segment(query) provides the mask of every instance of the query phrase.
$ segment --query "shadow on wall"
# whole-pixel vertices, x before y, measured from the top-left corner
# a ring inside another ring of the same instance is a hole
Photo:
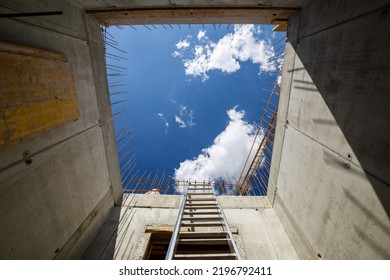
[[[104,224],[98,233],[96,238],[92,242],[89,246],[84,254],[81,259],[88,260],[113,260],[115,256],[115,249],[117,241],[117,238],[120,226],[120,218],[121,206],[115,206],[112,210]]]
[[[311,85],[303,81],[294,81],[297,87],[311,91],[318,90],[350,145],[357,158],[389,217],[390,213],[390,121],[390,53],[389,49],[390,41],[390,6],[370,7],[371,11],[361,12],[366,7],[359,1],[360,6],[351,12],[345,7],[337,7],[327,8],[320,18],[315,19],[310,15],[317,14],[309,11],[292,19],[298,28],[289,28],[288,39],[305,67],[301,69],[293,69],[289,71],[298,71],[306,69],[315,85]],[[320,125],[334,125],[331,120],[314,119],[312,123]],[[345,10],[335,17],[331,15],[337,8]],[[350,151],[339,151],[345,158]],[[311,36],[320,32],[322,36]],[[313,5],[313,9],[322,9]],[[327,1],[318,1],[322,3]]]
[[[343,190],[347,198],[361,210],[362,210],[364,214],[385,232],[390,232],[389,226],[385,224],[373,214],[371,210],[365,205],[361,202],[347,190],[343,188]],[[366,233],[367,229],[354,225],[354,228],[358,235],[361,239],[366,241],[377,252],[385,259],[390,259],[390,255],[384,248],[383,250],[383,245],[380,240],[376,240]]]

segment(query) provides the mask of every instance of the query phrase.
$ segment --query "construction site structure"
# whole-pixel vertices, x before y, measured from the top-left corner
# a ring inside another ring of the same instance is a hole
[[[257,143],[253,148],[254,160],[248,159],[243,170],[235,180],[219,184],[236,195],[220,195],[217,188],[215,193],[228,223],[225,227],[230,229],[238,249],[242,259],[390,259],[390,132],[389,128],[390,77],[390,30],[389,1],[343,0],[260,0],[182,1],[50,0],[2,0],[0,7],[0,259],[136,259],[165,258],[178,216],[182,194],[169,187],[171,195],[162,195],[166,189],[159,182],[170,182],[162,175],[138,172],[132,150],[126,150],[131,144],[131,133],[118,125],[127,122],[123,114],[131,109],[131,101],[109,99],[124,94],[121,90],[113,91],[118,83],[108,83],[107,77],[121,77],[121,67],[106,64],[106,57],[122,60],[126,56],[116,46],[105,27],[127,25],[136,32],[140,28],[189,28],[195,24],[212,24],[216,30],[222,24],[278,24],[276,30],[287,30],[281,79],[275,107],[267,111],[263,132],[269,127],[259,151]],[[112,110],[113,103],[124,108],[117,111]]]

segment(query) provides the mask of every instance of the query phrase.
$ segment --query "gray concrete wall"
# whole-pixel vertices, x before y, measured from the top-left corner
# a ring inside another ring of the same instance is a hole
[[[147,242],[145,231],[147,226],[174,226],[177,217],[180,200],[180,196],[152,195],[125,195],[122,207],[116,207],[103,227],[84,255],[83,259],[142,259]],[[248,259],[294,259],[298,258],[275,212],[271,207],[266,197],[243,197],[221,196],[220,201],[230,226],[238,231],[236,238],[243,258]]]
[[[0,259],[32,259],[79,258],[103,223],[115,201],[120,204],[121,190],[119,167],[113,135],[112,122],[109,118],[111,114],[107,90],[103,51],[97,22],[85,15],[82,9],[66,1],[2,1],[0,5],[0,13],[12,13],[38,11],[63,11],[63,15],[44,17],[31,17],[8,19],[0,19],[0,40],[56,52],[64,53],[72,66],[80,112],[80,119],[34,137],[8,149],[0,152]],[[27,150],[31,152],[33,164],[29,165],[24,164],[22,153]]]
[[[300,258],[346,258],[390,258],[389,223],[389,167],[389,84],[389,22],[388,1],[333,1],[317,0],[312,2],[290,20],[282,89],[269,191],[268,196],[274,208],[256,206],[225,209],[229,220],[246,229],[245,248],[257,248],[247,258],[295,258],[294,252],[286,254],[279,250],[289,242],[275,215],[275,211]],[[47,132],[0,153],[0,258],[48,259],[53,258],[79,258],[115,204],[121,203],[120,177],[114,142],[103,60],[99,59],[103,53],[97,22],[84,14],[84,9],[119,7],[193,5],[194,1],[53,1],[41,0],[31,1],[16,0],[0,2],[1,13],[63,10],[62,16],[6,19],[0,19],[0,40],[63,53],[67,56],[73,68],[81,116],[78,120]],[[150,201],[164,200],[164,206],[150,207],[149,200],[130,207],[126,220],[135,219],[135,224],[158,223],[175,223],[177,203],[174,198],[162,197]],[[115,207],[111,214],[110,240],[114,245],[125,237],[130,241],[116,257],[131,258],[141,229],[136,227],[129,236],[123,235],[117,240],[120,229],[115,224],[124,208]],[[220,0],[211,4],[221,6],[269,6],[300,7],[308,1],[240,1]],[[32,153],[32,166],[24,165],[22,154],[26,149]],[[258,239],[250,234],[254,222]],[[209,1],[197,1],[199,5],[209,5]],[[267,230],[268,225],[276,225],[276,230]],[[246,220],[234,215],[245,213]],[[98,256],[108,255],[105,249]]]
[[[390,176],[390,132],[388,128],[390,96],[390,51],[390,18],[388,1],[320,1],[313,1],[298,14],[289,20],[288,38],[284,66],[277,127],[268,196],[300,258],[310,259],[390,259]]]

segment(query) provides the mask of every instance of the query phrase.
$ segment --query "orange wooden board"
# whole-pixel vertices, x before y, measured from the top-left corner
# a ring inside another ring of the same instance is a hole
[[[274,32],[287,32],[288,22],[287,20],[275,20],[271,23],[276,25],[273,29]]]
[[[71,65],[64,54],[56,53],[33,48],[2,42],[0,42],[0,149],[4,149],[25,139],[79,118],[79,110]]]

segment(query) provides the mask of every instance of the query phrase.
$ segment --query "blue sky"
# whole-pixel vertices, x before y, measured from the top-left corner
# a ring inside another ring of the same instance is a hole
[[[166,29],[161,26],[151,27],[137,26],[135,31],[132,27],[126,27],[122,30],[113,26],[107,30],[118,43],[118,47],[127,52],[125,54],[109,47],[106,51],[128,58],[120,61],[108,59],[106,63],[126,68],[124,77],[109,76],[109,83],[127,84],[110,88],[110,92],[129,91],[129,93],[111,96],[112,102],[129,99],[125,102],[113,105],[113,112],[130,107],[120,118],[129,118],[114,129],[118,131],[126,125],[128,129],[133,129],[133,141],[119,152],[119,158],[134,145],[138,170],[165,171],[166,175],[180,179],[216,179],[210,177],[222,177],[239,175],[250,147],[259,117],[269,95],[263,88],[270,88],[277,75],[280,55],[283,49],[285,33],[272,33],[272,26],[234,25],[227,26],[199,25],[182,25],[173,29],[166,25]]]

